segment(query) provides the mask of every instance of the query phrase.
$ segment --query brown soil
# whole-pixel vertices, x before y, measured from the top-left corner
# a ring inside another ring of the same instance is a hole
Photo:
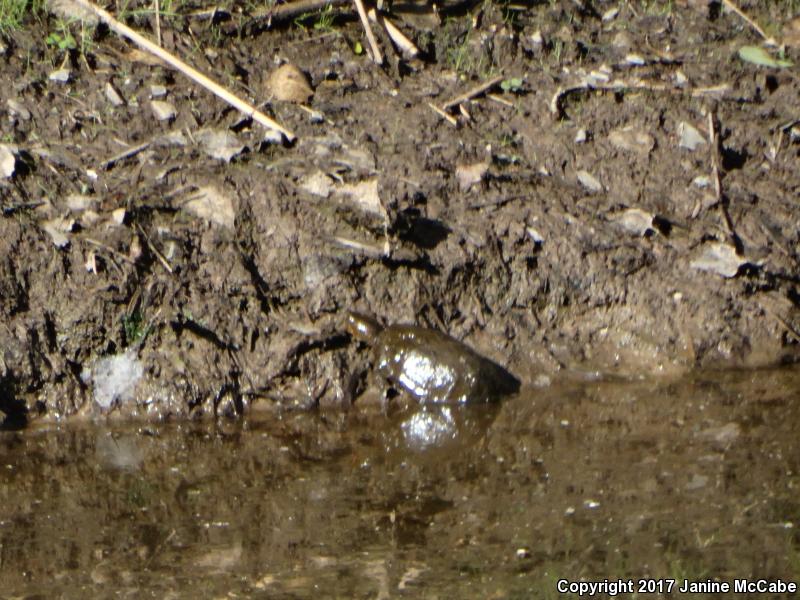
[[[761,41],[743,21],[711,2],[623,3],[615,19],[598,18],[616,3],[595,2],[596,12],[565,0],[521,6],[492,3],[456,7],[441,25],[428,30],[417,21],[401,24],[424,50],[424,60],[399,60],[382,37],[388,65],[380,69],[352,48],[362,37],[359,22],[343,11],[326,30],[313,15],[289,27],[268,29],[239,10],[213,21],[183,16],[164,20],[163,45],[246,97],[264,100],[266,79],[280,61],[292,62],[309,74],[315,93],[309,105],[325,117],[321,122],[293,104],[274,102],[265,108],[299,136],[293,146],[263,142],[265,132],[171,70],[142,62],[125,43],[100,27],[81,52],[45,43],[46,32],[60,31],[54,18],[44,18],[5,38],[0,73],[4,86],[0,134],[19,148],[16,173],[0,186],[0,408],[16,423],[38,413],[58,416],[96,409],[81,373],[100,357],[134,347],[146,374],[125,411],[157,415],[239,414],[260,398],[259,404],[349,405],[363,389],[368,355],[342,332],[343,312],[351,308],[377,315],[383,322],[412,322],[442,329],[507,367],[528,385],[561,372],[678,373],[700,367],[769,365],[800,357],[800,203],[797,67],[769,70],[738,59],[738,48]],[[455,128],[431,110],[496,74],[524,79],[517,90],[497,91],[507,105],[482,96],[467,106],[471,120]],[[606,64],[611,80],[648,81],[651,90],[581,91],[564,95],[553,114],[553,96]],[[248,150],[229,163],[207,156],[200,145],[204,128],[233,131]],[[736,249],[737,274],[730,278],[691,266],[716,241]],[[314,195],[308,182],[338,186],[376,181],[381,206],[365,204],[370,196]],[[210,186],[231,200],[233,220],[217,209],[202,219],[190,207],[193,194]],[[779,3],[749,2],[748,13],[776,34],[791,19]],[[678,146],[680,123],[692,124],[708,140],[710,113],[720,140],[691,151]],[[153,86],[163,86],[178,115],[168,124],[153,119],[150,103]],[[485,162],[489,167],[481,181],[464,190],[456,177],[457,168]],[[153,142],[141,152],[104,168],[103,161],[143,142]],[[66,218],[66,244],[58,248],[44,226],[57,227]],[[603,188],[592,194],[578,178],[581,170],[592,174]],[[47,75],[62,66],[72,70],[69,83],[52,82]],[[713,155],[719,160],[721,202],[713,190]],[[110,82],[126,102],[115,108],[105,94]],[[152,33],[150,18],[137,17],[128,24]],[[693,95],[691,89],[727,85],[717,94]],[[628,65],[630,53],[643,57],[645,65]],[[692,183],[705,176],[712,180],[706,189]],[[798,62],[798,50],[788,46],[786,55]],[[622,147],[636,132],[640,143]]]

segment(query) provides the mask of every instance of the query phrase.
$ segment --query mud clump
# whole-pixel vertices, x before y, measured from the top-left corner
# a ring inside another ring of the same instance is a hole
[[[177,20],[164,42],[175,49],[207,42],[208,53],[253,89],[261,89],[277,53],[310,77],[311,114],[291,103],[274,103],[274,115],[298,134],[297,144],[287,148],[167,70],[144,62],[106,32],[98,32],[89,60],[104,65],[102,74],[24,29],[12,34],[0,72],[12,97],[0,133],[16,147],[13,172],[0,183],[0,408],[15,424],[37,416],[101,412],[80,373],[98,360],[134,349],[144,375],[119,413],[157,417],[241,414],[252,406],[350,406],[363,391],[369,351],[351,343],[342,326],[349,308],[446,332],[530,383],[539,375],[587,370],[622,374],[681,373],[695,368],[757,366],[797,360],[800,355],[800,228],[798,142],[792,109],[800,92],[796,78],[765,73],[739,60],[709,64],[707,57],[743,41],[744,33],[689,9],[667,14],[621,14],[607,23],[559,5],[539,5],[507,15],[490,3],[479,19],[461,5],[448,26],[419,34],[418,44],[430,53],[428,65],[398,62],[382,71],[336,35],[309,44],[312,33],[297,27],[255,32],[245,27],[237,44],[215,45],[215,28],[190,32]],[[457,130],[432,109],[486,79],[487,68],[517,76],[512,85],[466,103]],[[210,155],[193,135],[206,127],[235,133],[237,152]],[[597,92],[602,78],[628,80],[676,82],[670,93],[621,87],[615,95]],[[718,143],[680,147],[680,131],[690,125],[709,142],[708,111],[716,116]],[[173,122],[157,122],[148,111],[154,91],[177,108]],[[633,63],[625,58],[635,49],[669,48],[681,64],[650,54]],[[711,187],[711,151],[719,151],[720,196]],[[46,75],[67,58],[70,80],[52,83]],[[469,165],[483,165],[466,187],[456,175]],[[726,83],[713,98],[690,92]],[[105,92],[109,82],[117,94],[113,103]]]

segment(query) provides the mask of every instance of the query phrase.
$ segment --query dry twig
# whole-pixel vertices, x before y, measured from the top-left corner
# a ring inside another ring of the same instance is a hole
[[[383,58],[379,47],[375,38],[362,0],[354,0],[355,5],[365,31],[372,53],[373,62],[379,65],[383,64]]]
[[[242,100],[206,76],[117,20],[109,13],[88,0],[75,0],[76,3],[95,14],[98,18],[112,30],[146,50],[182,73],[191,79],[263,126],[281,133],[289,141],[293,141],[296,136],[289,130],[285,128],[250,104]]]
[[[753,20],[733,3],[732,0],[722,0],[722,3],[746,22],[762,37],[767,45],[776,47],[780,45],[775,39],[767,35],[765,31]]]
[[[489,80],[456,97],[442,105],[442,110],[448,110],[453,107],[468,101],[484,93],[504,80],[504,76],[497,76]]]
[[[695,88],[683,88],[667,84],[636,79],[630,80],[617,80],[606,83],[597,83],[583,82],[571,86],[559,87],[553,96],[550,103],[550,111],[557,116],[561,116],[562,112],[561,103],[564,97],[571,93],[582,91],[603,91],[622,92],[632,90],[642,90],[654,92],[665,92],[679,94],[688,94],[693,97],[713,96],[725,94],[730,88],[730,84],[721,84],[714,86]]]
[[[716,203],[722,213],[731,241],[739,253],[741,247],[741,242],[736,232],[727,207],[727,202],[723,195],[719,170],[719,156],[720,150],[714,111],[709,109],[708,116],[708,124],[712,170],[712,175],[714,186]]]
[[[410,57],[415,57],[419,54],[419,50],[413,42],[399,30],[389,18],[378,12],[374,8],[370,8],[367,14],[370,19],[384,28],[391,39],[400,49],[403,53]]]
[[[457,119],[431,102],[428,102],[428,106],[441,117],[450,123],[452,126],[457,127],[458,125]]]

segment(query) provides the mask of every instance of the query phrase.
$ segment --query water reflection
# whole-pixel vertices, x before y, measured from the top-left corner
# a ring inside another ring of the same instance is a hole
[[[363,413],[287,413],[220,427],[208,424],[89,427],[75,423],[0,434],[0,580],[5,594],[74,597],[92,595],[100,584],[108,594],[161,597],[241,595],[247,597],[431,597],[447,593],[469,598],[555,596],[556,579],[652,577],[800,579],[797,531],[800,513],[796,490],[800,484],[800,373],[788,371],[700,375],[691,381],[620,383],[595,382],[533,391],[497,405],[402,409],[388,416]]]

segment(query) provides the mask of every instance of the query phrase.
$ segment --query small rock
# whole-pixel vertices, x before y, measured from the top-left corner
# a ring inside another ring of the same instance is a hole
[[[317,171],[301,180],[299,187],[303,190],[311,194],[325,198],[329,197],[334,187],[331,178],[322,171]]]
[[[699,433],[698,436],[702,439],[708,440],[718,444],[728,445],[737,440],[741,434],[741,426],[734,422],[730,422],[721,426],[708,428]]]
[[[69,243],[69,239],[66,234],[71,232],[75,224],[74,219],[58,218],[43,221],[41,225],[44,230],[50,236],[53,243],[57,248],[65,248]]]
[[[637,54],[628,54],[625,58],[625,63],[631,66],[642,66],[646,64],[646,62],[644,58]]]
[[[613,8],[609,9],[603,13],[602,17],[602,21],[607,22],[614,20],[617,16],[619,12],[618,6]]]
[[[275,70],[271,75],[267,81],[267,90],[276,100],[304,104],[313,96],[314,91],[307,76],[295,65],[287,63]]]
[[[124,105],[125,101],[113,85],[110,82],[106,83],[104,90],[105,95],[110,104],[116,107]]]
[[[167,90],[165,86],[159,84],[155,84],[150,86],[150,95],[152,99],[162,98],[167,95]]]
[[[156,100],[151,100],[151,108],[157,120],[162,121],[172,121],[176,116],[176,107],[171,103],[166,101]]]
[[[707,143],[706,139],[703,136],[695,127],[690,124],[685,122],[678,123],[677,131],[679,138],[679,147],[693,151],[699,147]]]
[[[203,129],[194,136],[202,145],[205,153],[213,158],[229,162],[245,150],[246,146],[240,142],[236,135],[228,130],[210,129]]]
[[[712,242],[704,245],[697,258],[693,259],[690,263],[690,267],[698,270],[712,272],[727,278],[735,277],[740,267],[748,262],[747,260],[737,254],[735,248],[727,244],[719,242]]]
[[[123,208],[119,208],[112,211],[111,216],[112,214],[112,220],[115,224],[119,225],[123,225],[126,217],[126,210],[123,206]]]
[[[93,387],[93,396],[96,403],[103,409],[110,409],[114,403],[123,403],[133,399],[135,388],[145,371],[142,364],[137,357],[135,351],[129,350],[123,353],[99,359],[91,369],[84,369],[80,378],[87,384],[91,383]]]
[[[539,231],[532,227],[528,227],[526,230],[529,236],[535,244],[543,244],[544,240],[543,236],[539,232]]]
[[[193,215],[207,220],[217,224],[230,230],[235,229],[235,217],[236,215],[233,202],[231,198],[221,192],[217,187],[209,185],[198,189],[192,196],[190,200],[184,204],[182,208]]]
[[[89,196],[75,193],[66,197],[66,205],[69,210],[73,212],[82,212],[88,209],[95,208],[97,204],[96,200]]]
[[[465,192],[474,185],[482,181],[488,170],[489,164],[485,162],[466,165],[457,165],[455,173],[460,191]]]
[[[642,236],[649,232],[653,232],[653,214],[637,208],[630,208],[610,216],[610,219],[628,233],[638,236]]]
[[[71,70],[64,68],[53,71],[48,76],[49,80],[57,83],[64,84],[68,83],[71,78]]]
[[[674,76],[675,84],[680,87],[686,85],[688,82],[688,78],[681,70],[676,71]]]
[[[25,121],[30,120],[31,114],[29,110],[21,103],[16,100],[9,98],[7,101],[7,105],[11,115],[16,116]]]
[[[597,193],[602,191],[603,187],[599,180],[597,179],[587,171],[581,170],[575,173],[579,183],[591,193]]]
[[[655,146],[655,141],[652,135],[642,130],[629,126],[624,128],[615,130],[610,133],[608,137],[609,142],[615,147],[621,150],[632,152],[644,156],[648,155]]]
[[[380,199],[378,188],[378,179],[374,178],[354,184],[346,184],[339,187],[337,192],[349,197],[357,206],[366,212],[385,218],[387,217],[386,211]]]
[[[588,138],[587,131],[581,127],[576,133],[574,140],[575,144],[580,144],[586,142]]]
[[[709,187],[711,184],[710,177],[703,175],[695,177],[692,181],[692,185],[701,189]]]
[[[16,157],[18,150],[15,146],[4,144],[0,144],[0,176],[7,179],[12,177],[14,175],[16,168]]]

